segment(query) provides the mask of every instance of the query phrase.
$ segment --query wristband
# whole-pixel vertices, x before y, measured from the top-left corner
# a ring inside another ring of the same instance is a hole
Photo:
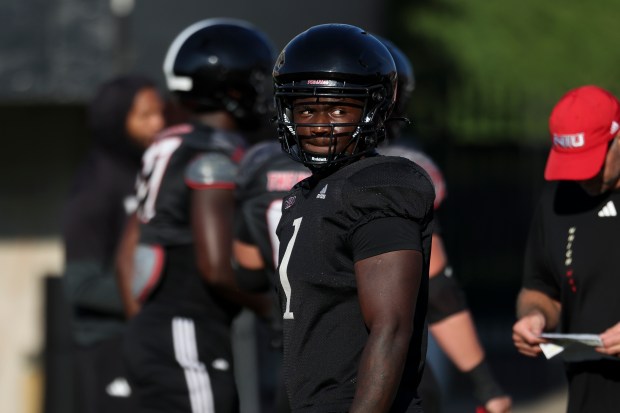
[[[491,399],[504,395],[506,394],[501,387],[496,381],[488,365],[484,359],[478,365],[471,370],[465,373],[471,379],[473,386],[473,392],[476,399],[485,404]]]

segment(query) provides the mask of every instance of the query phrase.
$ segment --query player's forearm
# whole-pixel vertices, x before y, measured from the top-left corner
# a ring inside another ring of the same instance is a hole
[[[463,372],[471,370],[484,359],[484,352],[477,335],[473,321],[469,311],[461,311],[455,314],[429,326],[429,329],[439,346],[460,371]]]
[[[560,303],[541,292],[534,290],[522,289],[517,300],[517,318],[520,319],[525,316],[535,314],[539,314],[543,316],[545,320],[545,330],[552,330],[556,328],[559,322],[561,307]]]
[[[139,310],[140,306],[135,298],[134,298],[131,285],[133,273],[133,264],[122,260],[117,262],[117,268],[116,272],[117,282],[125,314],[129,318],[133,317]]]
[[[411,333],[410,329],[400,328],[396,326],[392,326],[385,328],[371,330],[367,343],[363,352],[358,371],[356,393],[349,413],[377,413],[388,412],[392,404],[400,382],[408,350]]]
[[[139,237],[139,225],[137,217],[134,213],[129,219],[124,230],[119,246],[115,260],[116,272],[116,279],[125,314],[129,318],[134,316],[139,310],[140,306],[138,302],[135,298],[132,289],[132,282],[134,274],[134,256]]]

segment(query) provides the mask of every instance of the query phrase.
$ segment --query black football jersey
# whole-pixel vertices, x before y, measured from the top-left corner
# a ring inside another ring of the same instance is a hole
[[[195,124],[183,124],[169,129],[160,135],[144,154],[142,169],[138,177],[136,188],[139,203],[138,216],[141,222],[140,235],[140,242],[145,244],[172,245],[191,244],[193,239],[190,224],[190,194],[192,189],[223,188],[233,189],[238,163],[244,153],[244,140],[240,135]]]
[[[382,147],[378,151],[383,155],[394,156],[398,156],[406,158],[421,166],[427,173],[431,179],[435,189],[435,201],[434,206],[437,211],[447,195],[446,182],[442,172],[435,162],[425,153],[411,145],[401,144],[394,144]]]
[[[268,270],[273,272],[277,265],[278,240],[276,234],[276,228],[280,219],[282,199],[290,190],[293,186],[310,175],[309,170],[301,164],[292,160],[288,155],[283,152],[279,143],[274,142],[256,144],[246,154],[241,163],[237,177],[236,194],[238,205],[235,221],[235,238],[241,241],[258,247]]]
[[[354,264],[356,260],[367,258],[354,248],[351,238],[355,231],[373,220],[396,217],[415,222],[420,232],[408,234],[407,239],[393,239],[392,234],[385,233],[373,242],[382,247],[374,255],[396,250],[421,248],[424,259],[424,272],[415,310],[414,331],[402,381],[392,411],[397,412],[418,411],[419,401],[416,390],[425,359],[426,345],[426,313],[428,294],[428,267],[431,243],[434,191],[430,179],[421,167],[406,159],[397,157],[375,156],[359,160],[322,179],[314,175],[297,184],[283,200],[282,217],[277,229],[280,244],[279,255],[280,261],[276,281],[283,317],[284,341],[284,375],[293,411],[332,412],[347,412],[355,392],[358,364],[368,336],[358,300]]]

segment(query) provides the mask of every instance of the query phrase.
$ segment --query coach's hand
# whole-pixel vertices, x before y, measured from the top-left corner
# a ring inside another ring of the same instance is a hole
[[[603,354],[609,355],[611,356],[620,357],[620,323],[618,323],[603,332],[600,337],[603,342],[603,347],[596,348],[597,351]]]
[[[547,341],[539,337],[545,328],[545,318],[540,312],[533,312],[518,320],[514,325],[512,338],[515,346],[519,352],[527,356],[534,357],[540,354],[542,351],[538,345]]]

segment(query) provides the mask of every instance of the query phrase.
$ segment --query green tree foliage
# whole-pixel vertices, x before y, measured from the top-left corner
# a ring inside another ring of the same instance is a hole
[[[412,118],[421,125],[419,132],[426,139],[487,143],[495,142],[546,143],[542,136],[546,136],[549,111],[562,94],[571,88],[586,84],[596,84],[618,94],[620,90],[620,0],[571,0],[561,1],[519,0],[417,1],[393,0],[391,4],[391,19],[396,22],[388,34],[411,58],[416,72],[417,86],[411,106]]]

